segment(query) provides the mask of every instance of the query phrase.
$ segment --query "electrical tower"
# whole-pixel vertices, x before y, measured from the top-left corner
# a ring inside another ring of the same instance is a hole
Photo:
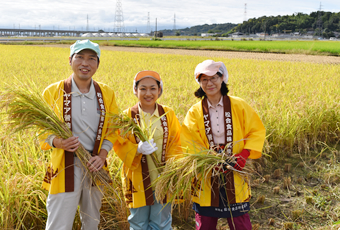
[[[150,12],[148,12],[147,22],[146,33],[150,33],[151,32],[150,25]]]
[[[89,23],[88,14],[87,16],[87,22],[86,31],[89,31]]]
[[[318,13],[317,28],[318,26],[319,32],[319,36],[323,35],[322,34],[322,23],[323,25],[322,20],[322,12],[321,14],[322,6],[320,1],[320,7]]]
[[[123,13],[121,0],[117,0],[116,3],[116,9],[115,13],[114,28],[115,32],[124,32],[125,28],[124,29],[124,24]]]
[[[175,33],[176,27],[176,15],[174,13],[174,21],[173,30]]]
[[[247,20],[247,3],[245,3],[244,10],[244,22],[248,21]]]

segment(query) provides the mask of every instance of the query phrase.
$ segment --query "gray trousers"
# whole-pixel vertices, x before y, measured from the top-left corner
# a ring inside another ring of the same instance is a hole
[[[78,205],[79,205],[80,216],[82,224],[82,230],[96,230],[100,221],[100,214],[101,200],[103,196],[101,191],[96,187],[91,185],[89,177],[84,173],[87,173],[77,157],[74,158],[75,165],[74,170],[74,192],[68,192],[56,194],[49,194],[47,200],[46,209],[47,207],[48,217],[46,225],[46,230],[71,230],[73,225],[74,220]]]

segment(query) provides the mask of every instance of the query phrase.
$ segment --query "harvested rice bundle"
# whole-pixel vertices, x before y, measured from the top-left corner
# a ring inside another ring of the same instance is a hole
[[[29,129],[36,130],[40,136],[44,134],[53,134],[61,138],[66,139],[73,136],[71,131],[66,124],[54,111],[51,107],[44,99],[35,85],[30,85],[21,83],[23,84],[15,84],[14,87],[7,87],[7,89],[2,92],[0,104],[0,110],[5,112],[4,116],[5,120],[3,122],[8,132],[13,133],[20,132]],[[111,187],[109,184],[112,182],[110,177],[104,169],[91,173],[87,166],[88,161],[91,157],[91,155],[81,144],[75,153],[82,163],[90,176],[92,180]]]
[[[211,176],[219,176],[227,173],[231,173],[231,170],[240,174],[246,181],[247,179],[246,174],[253,172],[253,171],[249,166],[245,166],[242,171],[240,171],[229,165],[237,164],[234,156],[228,156],[223,150],[222,153],[217,153],[211,149],[204,149],[199,152],[196,152],[192,154],[188,153],[184,153],[182,158],[173,158],[167,161],[166,165],[164,166],[161,174],[154,183],[155,187],[155,196],[158,201],[162,200],[167,194],[168,200],[172,205],[176,204],[178,199],[190,199],[190,196],[200,187],[196,182]],[[219,180],[219,187],[225,184],[224,180]]]
[[[132,134],[136,136],[142,142],[151,140],[153,138],[155,130],[156,129],[152,130],[152,125],[162,117],[167,114],[166,113],[161,116],[157,119],[156,119],[148,125],[147,126],[142,116],[140,119],[134,118],[132,118],[127,115],[123,113],[119,113],[121,114],[112,114],[110,115],[111,123],[110,129],[112,129],[112,132],[116,132],[118,130],[120,131],[118,132],[123,138],[127,138],[128,135]],[[157,168],[157,169],[159,173],[162,169],[162,165],[160,161],[156,157],[155,153],[152,153],[151,156],[152,159]]]

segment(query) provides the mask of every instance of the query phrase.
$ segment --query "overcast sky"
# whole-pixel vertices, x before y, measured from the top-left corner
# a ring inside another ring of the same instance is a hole
[[[312,0],[287,0],[283,1],[265,0],[259,1],[251,0],[237,1],[227,0],[223,1],[213,0],[121,0],[125,29],[131,31],[146,32],[147,25],[148,11],[150,14],[150,26],[153,31],[155,27],[155,19],[157,18],[158,29],[173,29],[174,25],[174,13],[176,16],[176,29],[197,25],[217,23],[241,23],[244,19],[245,2],[247,5],[247,19],[262,16],[290,15],[296,12],[310,13],[319,9],[320,5],[320,1]],[[89,18],[89,26],[90,30],[94,30],[102,29],[106,31],[113,31],[116,6],[116,0],[81,0],[77,1],[69,0],[0,0],[0,28],[39,28],[39,24],[42,29],[68,29],[85,30],[87,25],[87,14]],[[340,0],[328,0],[321,2],[323,11],[340,12]]]

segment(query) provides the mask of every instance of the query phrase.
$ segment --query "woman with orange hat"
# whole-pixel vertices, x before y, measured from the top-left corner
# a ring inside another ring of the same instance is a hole
[[[195,189],[192,196],[193,208],[196,213],[195,217],[197,230],[215,230],[218,218],[227,218],[230,229],[247,230],[252,228],[248,212],[250,208],[249,203],[251,196],[250,187],[247,181],[236,170],[242,171],[246,163],[247,158],[255,159],[261,157],[261,153],[265,138],[265,129],[259,117],[256,113],[245,101],[240,98],[232,96],[228,96],[228,89],[227,85],[228,77],[228,73],[225,65],[221,62],[215,62],[211,60],[207,60],[197,65],[195,72],[195,78],[200,87],[195,93],[195,97],[203,99],[190,108],[183,122],[181,132],[181,142],[183,147],[187,147],[189,153],[196,149],[213,149],[217,152],[225,151],[226,154],[234,157],[236,163],[227,162],[224,164],[232,166],[234,170],[229,170],[224,166],[225,170],[219,178],[209,177],[202,181],[195,182]]]
[[[150,154],[155,154],[161,164],[164,165],[168,159],[176,156],[182,153],[180,142],[180,124],[173,110],[167,106],[161,105],[156,102],[163,92],[163,83],[159,74],[153,71],[141,71],[134,77],[133,88],[134,93],[138,98],[138,103],[124,112],[129,116],[140,121],[142,118],[144,122],[139,122],[139,124],[152,125],[152,130],[155,130],[153,138],[148,142],[142,142],[131,133],[127,139],[119,138],[114,145],[114,149],[116,153],[124,163],[122,171],[123,188],[126,202],[130,210],[131,214],[128,218],[130,229],[137,230],[145,230],[149,229],[164,230],[172,229],[171,225],[172,221],[170,205],[165,205],[166,199],[159,203],[155,200],[154,193],[153,182],[158,176],[158,172],[155,164],[152,159]]]

